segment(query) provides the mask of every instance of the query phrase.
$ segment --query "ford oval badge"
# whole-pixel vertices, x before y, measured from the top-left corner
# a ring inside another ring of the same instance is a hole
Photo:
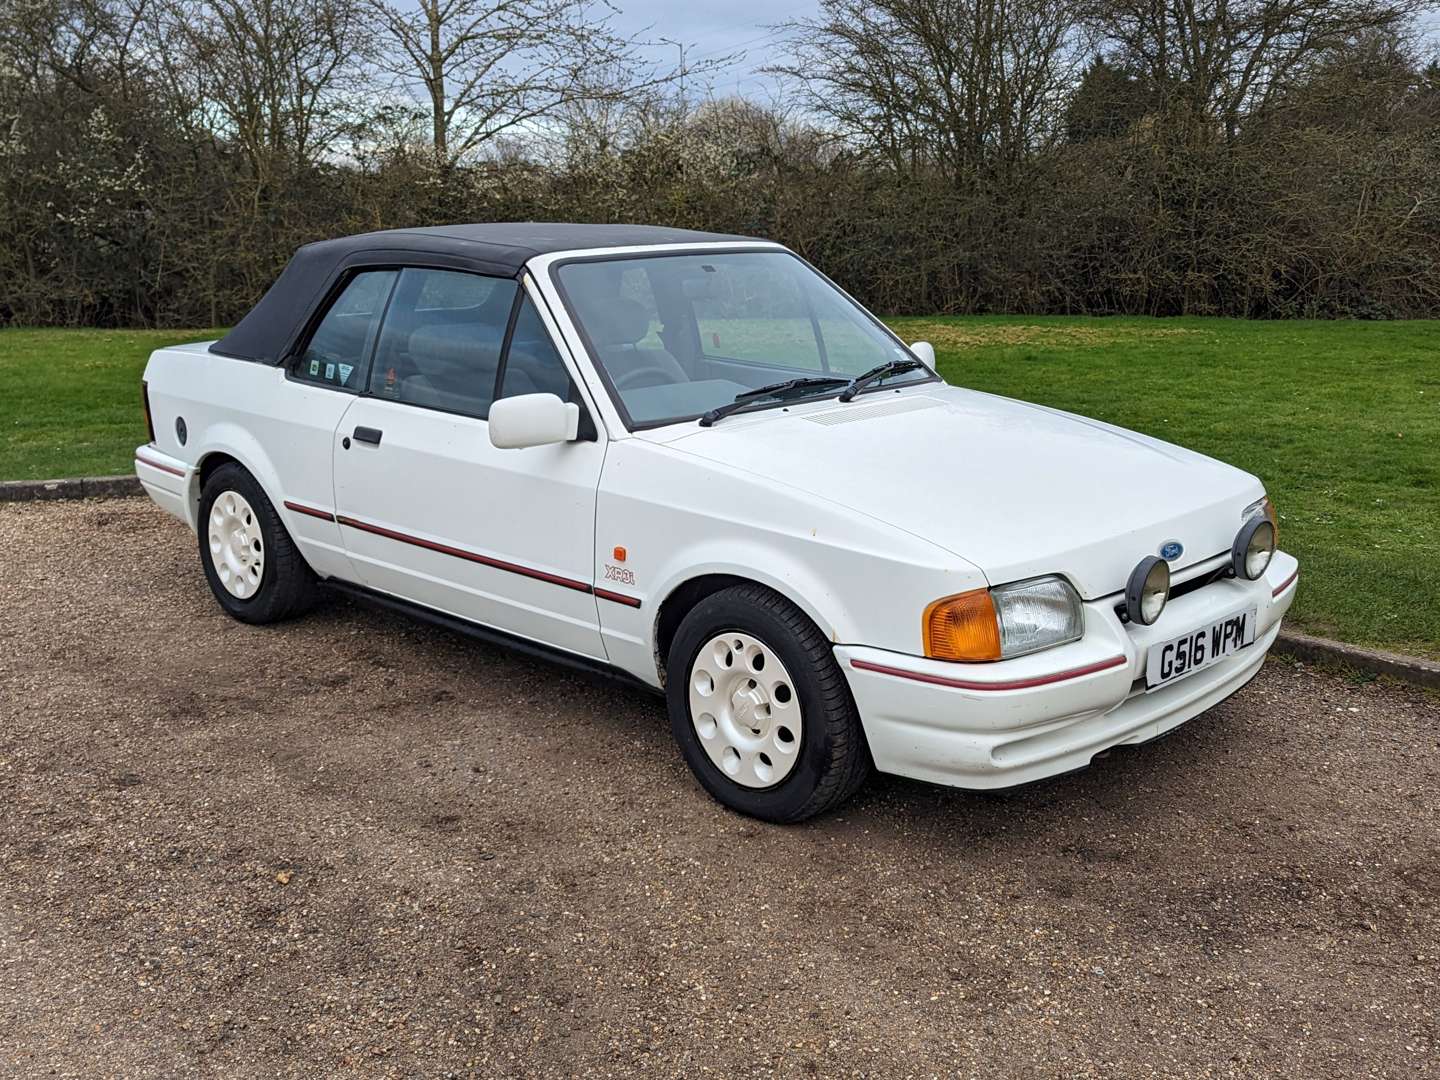
[[[1182,544],[1177,540],[1171,540],[1164,543],[1160,546],[1158,554],[1162,558],[1168,562],[1172,562],[1179,558],[1183,553],[1184,549]]]

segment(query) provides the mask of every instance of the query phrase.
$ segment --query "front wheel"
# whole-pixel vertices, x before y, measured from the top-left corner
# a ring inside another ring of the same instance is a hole
[[[855,704],[829,643],[803,612],[774,592],[759,585],[741,585],[711,594],[685,616],[672,642],[667,665],[667,698],[673,733],[692,771],[716,800],[744,814],[779,823],[798,822],[839,805],[860,788],[871,764]]]
[[[314,604],[318,591],[316,578],[299,553],[264,490],[248,471],[234,462],[220,465],[205,481],[199,506],[198,537],[201,561],[212,592],[226,612],[240,621],[258,624],[274,622],[302,613]]]

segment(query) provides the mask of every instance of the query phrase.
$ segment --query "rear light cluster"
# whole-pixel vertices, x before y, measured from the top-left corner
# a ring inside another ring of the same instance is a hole
[[[142,402],[149,441],[152,445],[156,443],[156,437],[148,392],[148,383],[142,379]]]

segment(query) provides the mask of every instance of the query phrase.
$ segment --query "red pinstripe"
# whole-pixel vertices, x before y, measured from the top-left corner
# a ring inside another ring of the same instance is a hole
[[[593,591],[598,598],[607,600],[627,606],[637,608],[641,606],[642,601],[638,598],[610,591],[596,586]]]
[[[335,519],[341,525],[491,567],[553,584],[587,594],[595,592],[590,584],[484,555],[464,549],[439,543],[338,514]]]
[[[852,659],[851,663],[854,668],[942,686],[979,691],[998,691],[1024,689],[1063,681],[1125,665],[1127,661],[1125,656],[1119,655],[1095,663],[1046,675],[1007,681],[985,682],[935,675],[882,665],[859,659]]]
[[[1272,598],[1277,597],[1287,590],[1294,583],[1298,577],[1298,566],[1288,578],[1272,591]]]
[[[183,477],[186,475],[184,470],[176,468],[150,460],[137,454],[135,460],[150,467],[172,475]]]
[[[334,515],[328,511],[312,507],[292,501],[286,499],[284,506],[293,511],[327,521],[335,521]]]

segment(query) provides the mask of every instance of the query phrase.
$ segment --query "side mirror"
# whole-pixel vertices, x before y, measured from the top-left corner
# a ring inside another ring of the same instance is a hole
[[[578,404],[564,402],[556,395],[547,392],[502,398],[491,405],[488,416],[489,435],[493,446],[502,449],[519,449],[573,441],[577,437],[580,413]]]
[[[936,357],[934,348],[929,342],[920,341],[909,344],[909,349],[916,357],[933,369],[936,363]]]

